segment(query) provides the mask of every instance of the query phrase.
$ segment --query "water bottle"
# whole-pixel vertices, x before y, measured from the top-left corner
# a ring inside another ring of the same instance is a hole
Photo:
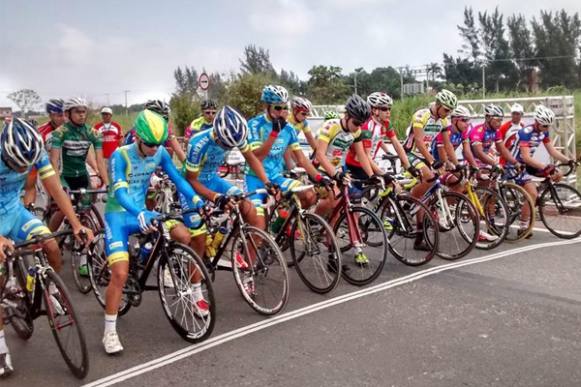
[[[149,257],[153,247],[152,243],[149,241],[142,246],[141,245],[140,254],[140,261],[143,265],[144,264],[146,263]]]
[[[35,285],[36,273],[35,269],[31,267],[31,268],[28,269],[26,280],[26,288],[29,293],[32,293],[35,288]]]
[[[278,216],[272,224],[271,228],[274,233],[278,233],[283,224],[288,216],[288,211],[284,209],[279,209],[278,212]]]
[[[227,231],[226,227],[222,226],[221,226],[216,233],[213,238],[212,243],[211,245],[215,252],[219,247],[220,247],[221,243],[224,238]]]

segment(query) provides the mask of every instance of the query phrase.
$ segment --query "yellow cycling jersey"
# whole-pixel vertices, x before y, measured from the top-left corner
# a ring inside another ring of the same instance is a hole
[[[404,143],[404,147],[407,152],[419,153],[416,144],[416,140],[414,137],[414,128],[423,128],[424,133],[424,137],[422,140],[426,145],[428,150],[433,140],[442,130],[448,126],[448,122],[447,118],[442,119],[435,117],[432,113],[430,108],[426,108],[418,110],[414,113],[411,124],[407,129],[406,139]]]
[[[290,113],[287,121],[294,127],[297,132],[297,134],[301,132],[306,133],[311,132],[311,129],[308,123],[308,120],[305,119],[305,120],[301,122],[297,122],[293,114],[291,113]]]
[[[340,165],[344,155],[346,154],[349,148],[353,143],[361,140],[361,130],[359,129],[355,132],[350,132],[342,128],[340,121],[340,119],[333,119],[325,122],[319,130],[318,139],[328,144],[327,150],[325,155],[334,166]]]

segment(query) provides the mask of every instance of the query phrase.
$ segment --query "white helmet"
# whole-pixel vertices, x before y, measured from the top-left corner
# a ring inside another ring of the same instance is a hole
[[[6,124],[0,136],[0,145],[2,158],[9,161],[19,168],[28,168],[34,165],[40,159],[43,148],[43,143],[41,135],[37,131],[35,127],[23,119],[19,118],[15,118]]]
[[[246,141],[248,134],[248,130],[247,121],[235,110],[227,105],[218,112],[213,122],[214,133],[216,137],[222,145],[228,148],[233,148],[242,146]]]
[[[504,118],[504,113],[501,107],[497,105],[491,104],[490,104],[485,107],[485,116],[502,118],[503,116]]]
[[[555,117],[555,116],[554,112],[550,109],[542,105],[538,105],[535,110],[534,117],[535,121],[541,125],[549,125],[549,126],[553,124]]]
[[[367,101],[369,105],[373,108],[380,107],[391,107],[393,104],[393,100],[388,94],[381,92],[373,92],[367,97]]]
[[[84,98],[78,97],[73,97],[64,102],[63,110],[66,112],[76,107],[81,107],[88,108],[88,104],[86,100]]]
[[[469,109],[464,106],[460,105],[458,105],[456,109],[455,108],[451,114],[452,119],[453,118],[457,118],[470,119],[471,117],[471,113]]]
[[[523,114],[524,112],[524,110],[523,106],[517,103],[516,103],[512,105],[511,109],[511,113],[518,113]]]
[[[109,107],[103,107],[100,112],[102,114],[111,114],[112,116],[113,112],[112,109]]]
[[[310,113],[312,110],[312,104],[307,98],[296,96],[291,99],[291,106],[293,110],[298,109],[298,110],[302,110]]]
[[[451,110],[455,109],[457,106],[457,98],[455,94],[448,90],[444,89],[437,93],[435,98],[436,102],[445,107]]]

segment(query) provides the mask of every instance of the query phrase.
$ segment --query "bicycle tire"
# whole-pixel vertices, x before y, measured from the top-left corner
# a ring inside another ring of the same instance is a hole
[[[157,271],[158,291],[163,311],[175,331],[186,341],[196,343],[203,341],[209,337],[213,331],[216,320],[216,306],[212,282],[202,259],[189,247],[178,242],[172,241],[166,251],[167,255],[160,258]],[[202,280],[201,284],[205,298],[209,305],[208,315],[204,316],[191,310],[192,303],[191,292],[191,275],[190,265],[194,266],[201,274]],[[172,306],[182,307],[182,313],[172,311]],[[170,276],[172,283],[166,283],[166,269]],[[177,293],[173,295],[169,294],[170,288]],[[185,316],[187,310],[191,318]],[[178,301],[170,300],[178,297]]]
[[[253,226],[243,225],[234,237],[231,247],[231,257],[233,273],[236,284],[243,298],[252,309],[263,315],[273,315],[282,311],[288,302],[290,288],[286,262],[278,246],[267,232]],[[255,262],[250,261],[242,243],[242,234],[247,242],[253,244],[253,249],[257,252]],[[236,261],[236,257],[240,252],[240,247],[244,253],[239,258],[244,260],[248,267],[247,269],[241,269]],[[275,283],[276,287],[274,292],[270,290],[272,301],[267,300],[268,292],[262,290],[266,288],[267,284]],[[262,237],[262,242],[259,247],[253,235]],[[277,275],[272,282],[273,273]]]
[[[378,210],[388,237],[388,246],[390,251],[397,260],[408,266],[420,266],[429,262],[436,254],[438,247],[439,240],[437,223],[428,207],[422,201],[407,194],[395,196],[400,206],[398,207],[393,205],[392,201],[387,198],[381,204]],[[431,242],[426,244],[429,250],[425,251],[415,247],[417,238],[420,231],[423,235],[423,240],[428,240]],[[423,215],[421,230],[418,229],[417,216]],[[416,259],[411,258],[413,252],[418,255]],[[402,224],[403,217],[405,217],[406,224]],[[405,207],[410,210],[404,211]]]
[[[496,239],[492,241],[477,241],[475,247],[482,250],[490,250],[500,245],[506,237],[510,224],[510,217],[508,207],[505,201],[497,192],[485,187],[476,187],[474,191],[484,211],[484,219],[482,220],[486,226],[486,232],[496,237]],[[493,215],[500,213],[500,217],[505,219],[498,222],[493,217]],[[494,214],[490,214],[489,208],[494,205]],[[482,232],[482,224],[479,231]]]
[[[29,340],[32,336],[34,332],[34,328],[33,319],[31,311],[31,302],[28,294],[24,294],[24,297],[11,301],[16,303],[17,311],[13,311],[13,314],[10,319],[11,324],[18,337],[23,340]],[[23,292],[26,292],[26,274],[27,272],[23,262],[20,260],[16,260],[14,267],[15,275],[18,280],[19,285]]]
[[[43,279],[44,285],[43,295],[47,318],[52,332],[60,352],[65,362],[75,377],[82,379],[88,374],[89,366],[88,353],[84,333],[74,309],[69,292],[61,278],[54,271],[49,270]],[[63,328],[74,326],[74,331],[67,335],[67,341],[63,340],[59,333]],[[76,338],[78,339],[77,348],[66,349],[65,345]],[[80,355],[80,359],[73,359],[72,349],[77,349]],[[51,281],[56,289],[55,293],[50,294],[50,285]],[[61,321],[62,316],[69,316],[65,325]]]
[[[566,184],[561,183],[551,184],[557,192],[557,198],[553,197],[551,186],[547,186],[542,192],[539,197],[538,203],[539,213],[541,220],[547,229],[554,235],[562,239],[572,239],[581,235],[581,194],[574,188]],[[555,227],[549,220],[554,216],[562,222],[569,220],[569,224],[573,224],[570,231],[561,230],[562,226]],[[574,205],[569,208],[563,206],[562,198],[574,201]]]
[[[110,280],[111,274],[110,268],[108,266],[107,259],[105,254],[104,245],[102,250],[96,250],[99,238],[104,239],[104,234],[101,232],[95,236],[95,239],[91,245],[89,254],[87,256],[87,263],[89,271],[89,276],[91,287],[96,298],[101,307],[105,309],[105,292]],[[119,307],[118,314],[123,315],[127,313],[131,307],[128,297],[125,293],[123,293],[121,303]]]
[[[500,185],[499,192],[507,204],[510,214],[510,226],[505,240],[509,242],[516,242],[525,239],[532,231],[536,216],[536,210],[534,201],[523,187],[513,183],[508,182]],[[521,223],[520,215],[525,206],[529,208],[529,217],[527,225],[525,228],[520,229]],[[519,222],[519,224],[515,227],[513,222]]]
[[[336,239],[331,228],[328,224],[321,216],[306,212],[298,216],[293,223],[291,230],[291,234],[296,236],[290,240],[290,253],[299,276],[305,285],[311,290],[316,293],[322,294],[329,293],[337,287],[340,281],[342,267],[340,250]],[[322,253],[315,257],[311,254],[306,258],[308,251],[316,251],[322,246],[326,247],[329,251],[325,257]],[[302,239],[304,246],[302,254],[298,244]],[[326,237],[321,235],[322,229],[327,233]],[[318,282],[316,276],[322,280]]]
[[[437,206],[438,199],[435,195],[429,198],[428,206],[434,215],[434,218],[438,224],[438,235],[439,239],[438,243],[437,256],[446,260],[457,260],[469,254],[474,248],[477,242],[477,238],[479,233],[479,218],[475,207],[466,196],[452,191],[444,191],[441,198],[449,204],[455,203],[453,214],[452,224],[441,218]],[[458,241],[465,241],[465,247],[455,252],[443,251],[444,248],[453,244],[447,240],[452,238],[458,247]],[[466,231],[464,227],[460,227],[461,224],[471,224],[474,231]],[[458,230],[459,238],[449,233],[453,230]],[[433,243],[429,239],[427,243]]]
[[[87,257],[86,251],[83,253],[86,249],[79,245],[79,242],[75,240],[73,243],[73,248],[71,252],[71,268],[74,281],[76,286],[80,293],[87,294],[91,291],[91,285],[89,276],[83,277],[79,272],[81,265],[81,257],[84,253],[86,265]],[[88,214],[83,213],[79,218],[82,225],[93,231],[94,235],[97,235],[100,228],[93,217]]]
[[[340,248],[343,268],[342,275],[345,280],[351,284],[358,286],[363,286],[372,282],[380,275],[382,271],[388,256],[388,239],[382,222],[373,211],[361,206],[352,206],[349,210],[353,213],[359,213],[357,222],[362,239],[362,245],[370,245],[369,241],[370,227],[378,234],[377,238],[377,242],[373,242],[378,248],[383,250],[379,255],[379,260],[374,265],[357,263],[356,258],[359,253],[358,247],[352,245],[347,224],[343,224],[347,219],[346,211],[342,211],[333,228],[333,230]],[[361,216],[366,216],[369,220],[362,225]],[[372,255],[368,253],[364,253],[365,257],[369,260]],[[345,241],[346,243],[343,247],[341,241]],[[355,249],[355,254],[351,251]]]

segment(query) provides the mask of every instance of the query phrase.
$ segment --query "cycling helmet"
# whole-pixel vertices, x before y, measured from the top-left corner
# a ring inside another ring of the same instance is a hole
[[[160,114],[148,109],[145,109],[138,114],[134,126],[136,133],[144,142],[152,144],[161,144],[165,142],[168,136],[168,125],[167,120],[163,118]]]
[[[555,116],[554,112],[550,109],[542,105],[538,105],[540,106],[537,106],[534,113],[534,117],[535,121],[541,125],[552,125],[554,122]]]
[[[0,146],[3,159],[9,161],[19,168],[28,168],[37,163],[40,158],[43,147],[43,143],[42,138],[33,125],[26,121],[20,118],[13,118],[4,128],[0,137]]]
[[[457,108],[452,111],[451,116],[453,118],[471,119],[471,113],[469,109],[464,106],[458,104]]]
[[[385,93],[381,92],[375,92],[370,94],[367,98],[367,102],[372,108],[379,107],[391,107],[393,104],[393,100],[390,96]]]
[[[217,109],[217,105],[215,101],[211,99],[204,99],[200,104],[201,110]]]
[[[66,112],[72,109],[77,107],[81,107],[88,108],[88,104],[86,100],[84,98],[78,97],[73,97],[64,102],[64,111]]]
[[[324,116],[324,120],[338,119],[340,118],[340,114],[338,112],[334,111],[327,111]]]
[[[217,114],[213,122],[214,134],[221,144],[229,148],[241,147],[246,141],[248,134],[248,128],[246,120],[235,110],[229,106],[224,106]]]
[[[493,104],[489,104],[484,109],[486,118],[487,117],[496,117],[500,118],[504,117],[504,113],[501,107],[498,106]]]
[[[144,108],[148,110],[152,111],[160,115],[167,120],[169,119],[169,115],[171,111],[169,104],[163,101],[159,100],[155,99],[157,100],[151,100],[147,101]]]
[[[524,112],[524,110],[523,106],[517,103],[516,103],[512,105],[511,109],[511,113],[518,113],[523,114]]]
[[[345,106],[345,110],[348,115],[352,118],[358,121],[363,122],[367,121],[371,115],[370,108],[369,104],[358,95],[354,94],[348,100]]]
[[[454,110],[457,106],[457,98],[455,94],[448,90],[444,89],[437,93],[435,98],[437,103],[452,110]]]
[[[46,110],[47,114],[53,113],[57,113],[61,114],[65,111],[63,109],[64,101],[61,99],[49,99],[47,103],[46,104]]]
[[[311,102],[307,99],[303,97],[300,97],[296,96],[291,99],[291,106],[293,110],[300,110],[309,113],[312,111],[312,106]]]
[[[288,92],[284,87],[276,85],[266,85],[262,91],[261,100],[267,104],[282,104],[287,103],[288,99]]]

